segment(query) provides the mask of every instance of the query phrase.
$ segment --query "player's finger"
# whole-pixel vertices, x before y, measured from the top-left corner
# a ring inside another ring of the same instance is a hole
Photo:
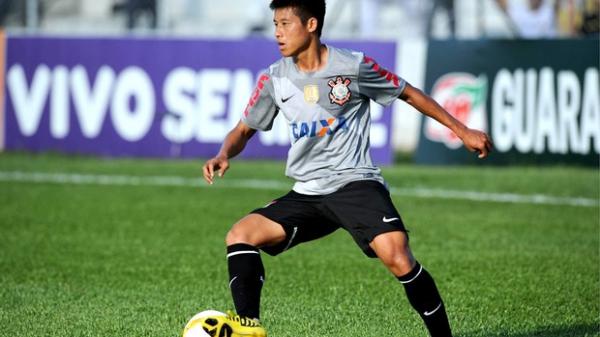
[[[203,171],[203,177],[205,181],[209,184],[211,184],[211,181],[209,175],[208,170],[206,166],[204,166]]]
[[[210,184],[214,183],[213,182],[214,172],[214,165],[211,160],[204,165],[204,177],[206,181]]]
[[[483,146],[479,151],[479,153],[478,158],[482,159],[487,157],[489,151],[488,150],[486,147],[487,146]]]
[[[226,163],[225,163],[221,165],[218,171],[218,175],[219,177],[223,177],[225,173],[228,169],[229,165]]]

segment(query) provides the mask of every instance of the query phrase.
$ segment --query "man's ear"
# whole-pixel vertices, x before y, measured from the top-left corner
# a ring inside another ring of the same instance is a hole
[[[307,20],[307,28],[310,33],[315,32],[316,32],[318,25],[318,20],[314,17],[312,17]]]

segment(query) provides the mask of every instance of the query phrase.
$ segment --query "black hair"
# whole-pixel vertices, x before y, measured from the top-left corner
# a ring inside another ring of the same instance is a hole
[[[318,23],[316,32],[319,37],[321,36],[326,8],[325,0],[272,0],[270,6],[272,10],[289,7],[292,7],[295,13],[301,20],[303,24],[306,24],[308,20],[312,17],[316,18]]]

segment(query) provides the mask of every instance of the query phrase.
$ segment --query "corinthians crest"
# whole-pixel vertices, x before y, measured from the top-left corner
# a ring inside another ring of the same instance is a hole
[[[335,103],[341,106],[350,100],[351,94],[349,87],[351,80],[347,78],[342,78],[341,76],[337,76],[335,80],[329,80],[328,84],[331,88],[329,96],[331,103]]]

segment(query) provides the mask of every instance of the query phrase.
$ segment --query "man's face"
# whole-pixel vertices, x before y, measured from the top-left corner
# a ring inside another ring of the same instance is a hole
[[[275,36],[278,43],[281,54],[285,57],[294,56],[296,55],[307,47],[310,41],[310,36],[311,32],[308,27],[310,19],[305,26],[298,15],[296,15],[293,8],[289,7],[284,7],[286,8],[275,9],[274,14]]]

